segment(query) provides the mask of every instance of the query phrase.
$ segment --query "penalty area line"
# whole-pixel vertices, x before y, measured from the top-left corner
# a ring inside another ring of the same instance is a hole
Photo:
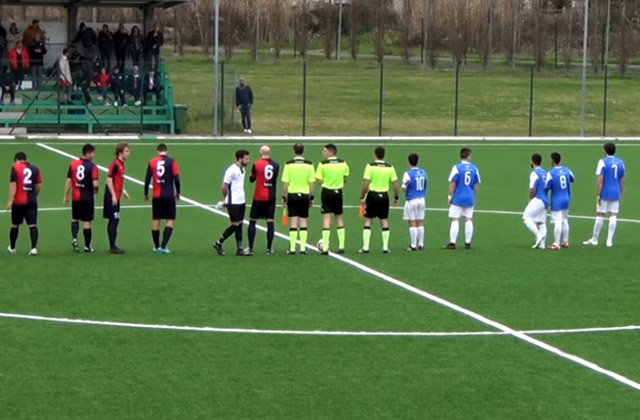
[[[531,345],[607,377],[637,391],[640,391],[640,383],[634,381],[613,371],[604,368],[590,361],[557,348],[501,323],[435,295],[401,281],[349,258],[330,252],[329,257],[342,262],[383,281],[396,286],[421,297],[457,312],[488,326],[512,336]],[[212,208],[189,198],[182,196],[183,201],[201,208],[212,213],[227,217],[226,213]],[[76,159],[76,157],[63,151],[42,143],[35,143],[40,147],[70,159]],[[128,180],[140,185],[145,185],[142,181],[125,175]],[[282,239],[289,240],[288,236],[276,231],[276,236]],[[317,247],[307,246],[312,250],[317,251]],[[99,166],[102,171],[107,172],[107,168]],[[262,232],[267,230],[262,226],[258,226]]]

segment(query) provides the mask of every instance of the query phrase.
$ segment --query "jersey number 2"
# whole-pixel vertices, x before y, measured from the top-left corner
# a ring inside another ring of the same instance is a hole
[[[24,177],[23,182],[23,184],[27,185],[32,184],[32,179],[31,179],[33,174],[30,168],[24,168],[23,173]]]

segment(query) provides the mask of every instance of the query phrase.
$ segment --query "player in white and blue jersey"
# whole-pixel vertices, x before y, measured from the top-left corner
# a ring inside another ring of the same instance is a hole
[[[568,214],[570,206],[571,196],[571,184],[576,179],[570,169],[561,165],[561,154],[554,152],[551,156],[552,169],[547,174],[545,180],[545,187],[546,191],[551,191],[551,217],[554,224],[554,242],[547,248],[555,250],[562,248],[568,248],[569,244],[569,231]]]
[[[418,167],[419,156],[413,153],[408,156],[410,169],[404,173],[402,181],[402,188],[405,192],[405,202],[403,219],[409,222],[410,246],[405,249],[408,251],[424,250],[424,221],[426,205],[425,200],[428,180],[426,172],[422,169]]]
[[[585,245],[589,245],[593,246],[597,245],[600,232],[603,226],[605,214],[610,213],[606,247],[613,247],[613,239],[617,225],[617,216],[619,212],[619,206],[624,187],[625,169],[624,162],[615,156],[616,146],[612,143],[604,144],[605,158],[599,160],[596,171],[597,179],[597,201],[596,218],[592,238],[582,243]]]
[[[463,148],[460,151],[461,162],[453,166],[449,178],[449,193],[448,197],[449,215],[451,219],[450,236],[450,240],[448,244],[443,247],[446,249],[456,249],[456,243],[459,230],[459,221],[462,216],[465,220],[465,248],[470,250],[474,227],[472,219],[474,210],[475,198],[480,180],[480,176],[477,167],[471,163],[471,149]]]
[[[529,178],[529,202],[524,211],[523,216],[524,225],[534,234],[535,242],[532,248],[536,248],[545,249],[545,239],[547,234],[546,223],[546,210],[549,206],[545,185],[546,171],[541,167],[542,159],[540,154],[535,153],[531,157],[531,165],[532,171]]]

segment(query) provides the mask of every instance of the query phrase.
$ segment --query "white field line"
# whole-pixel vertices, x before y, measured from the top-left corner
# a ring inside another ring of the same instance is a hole
[[[12,313],[0,313],[0,318],[37,321],[66,324],[74,324],[139,329],[203,332],[210,333],[251,334],[270,335],[301,335],[324,336],[358,336],[381,337],[461,337],[484,336],[503,336],[510,334],[506,332],[496,331],[440,332],[424,332],[418,331],[396,332],[374,331],[338,331],[304,330],[258,329],[207,327],[185,326],[158,324],[154,324],[76,319]],[[631,326],[590,328],[519,331],[530,335],[543,334],[554,334],[552,335],[587,333],[627,331],[640,330],[640,326]]]
[[[508,215],[521,216],[523,212],[499,210],[481,210],[477,209],[473,211],[480,214],[501,215]],[[70,207],[53,207],[49,208],[39,208],[38,211],[43,212],[70,211]],[[151,205],[122,205],[120,209],[150,209]],[[595,220],[594,216],[573,215],[569,215],[569,218],[587,220]],[[640,219],[635,219],[617,218],[618,222],[640,224]],[[427,207],[425,210],[435,212],[448,212],[448,208],[431,208]],[[184,208],[195,208],[202,207],[191,204],[178,204],[177,207]],[[361,206],[349,205],[342,206],[347,209],[359,209]],[[390,210],[403,210],[403,207],[395,206],[391,206]],[[10,213],[10,210],[0,210],[0,214]],[[214,204],[202,204],[207,207],[212,208],[216,205]],[[102,209],[102,206],[96,206],[95,209]],[[282,207],[282,205],[277,205],[278,209]],[[252,207],[249,203],[248,207]]]
[[[640,383],[634,381],[613,371],[605,369],[597,364],[575,355],[565,352],[558,348],[550,345],[507,326],[442,298],[403,282],[355,261],[338,254],[330,252],[329,256],[335,259],[398,287],[462,314],[479,322],[503,332],[541,349],[610,378],[635,390],[640,392]],[[219,215],[227,216],[222,212],[214,209],[186,197],[182,197],[183,201]],[[75,156],[38,142],[38,146],[74,160]],[[131,181],[138,184],[145,184],[140,180],[126,176]],[[289,236],[276,232],[277,237],[287,240]],[[308,248],[317,251],[316,247],[310,246]],[[106,172],[107,168],[99,167]],[[259,226],[262,231],[267,229]]]

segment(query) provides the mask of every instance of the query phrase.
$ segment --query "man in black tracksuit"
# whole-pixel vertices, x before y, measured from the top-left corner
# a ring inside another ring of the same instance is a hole
[[[42,88],[42,81],[44,61],[44,56],[47,52],[46,46],[41,38],[40,34],[36,34],[35,37],[34,42],[31,46],[27,47],[30,63],[30,72],[33,83],[33,88],[38,91]]]
[[[123,74],[119,72],[119,67],[115,66],[110,76],[111,91],[112,90],[115,98],[114,101],[114,106],[118,106],[119,104],[125,108],[128,106],[125,99],[124,90],[125,86]]]
[[[124,74],[126,57],[129,46],[129,35],[124,26],[124,24],[120,23],[118,30],[113,37],[115,51],[116,63],[120,70],[120,73]]]
[[[78,31],[75,37],[71,43],[76,44],[80,41],[83,48],[83,56],[88,60],[92,60],[94,57],[94,49],[97,42],[97,36],[95,32],[92,28],[86,26],[85,23],[80,23]]]
[[[108,25],[104,24],[102,29],[98,35],[98,42],[100,53],[100,57],[101,61],[105,64],[107,69],[111,68],[110,64],[111,52],[113,48],[113,35],[109,29]]]
[[[242,121],[243,128],[245,133],[252,133],[251,125],[251,110],[254,100],[254,96],[251,88],[246,82],[244,78],[239,78],[239,84],[236,88],[236,106],[239,107],[241,113]]]

